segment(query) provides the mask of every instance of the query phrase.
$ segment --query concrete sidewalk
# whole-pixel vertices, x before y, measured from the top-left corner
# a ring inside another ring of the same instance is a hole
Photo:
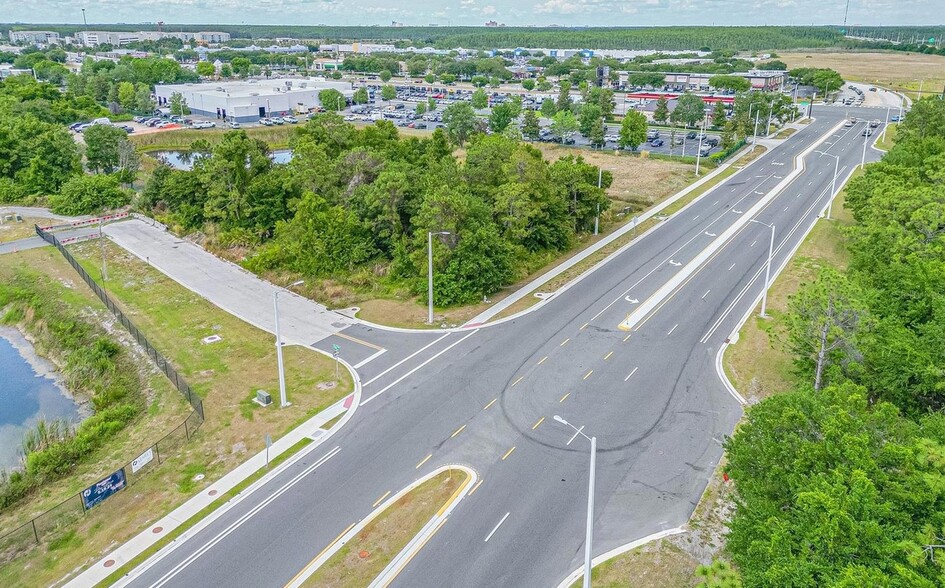
[[[250,458],[193,497],[105,556],[65,584],[65,588],[89,588],[101,582],[117,569],[150,548],[206,507],[248,478],[265,467],[267,463],[267,451],[263,450]],[[266,483],[283,469],[318,447],[345,423],[355,412],[350,407],[356,407],[360,392],[360,382],[353,393],[331,406],[274,442],[268,452],[269,462],[306,437],[312,438],[314,442],[278,467],[272,470],[186,531],[174,541],[181,541],[194,534],[233,505],[258,487]],[[327,422],[346,412],[345,417],[328,431],[320,428]],[[124,578],[114,585],[123,585]]]
[[[562,273],[573,267],[598,251],[632,231],[641,223],[659,214],[665,209],[712,180],[750,151],[744,148],[737,155],[705,175],[697,181],[658,204],[635,216],[636,222],[631,220],[597,242],[526,284],[515,292],[468,321],[464,326],[469,327],[477,326],[487,322],[520,300],[530,295],[543,285]],[[769,150],[782,141],[763,140],[759,139],[758,145],[765,145]],[[555,293],[551,293],[542,302],[528,309],[533,310],[553,298]]]
[[[263,280],[235,264],[223,260],[188,241],[179,238],[159,227],[134,219],[105,226],[104,233],[118,245],[151,265],[175,281],[233,315],[267,332],[275,333],[273,294],[279,292],[280,325],[283,341],[287,344],[311,345],[344,329],[358,321],[327,309],[322,305]]]

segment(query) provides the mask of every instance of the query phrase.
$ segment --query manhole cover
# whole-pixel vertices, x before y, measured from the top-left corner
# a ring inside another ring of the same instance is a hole
[[[152,531],[154,534],[158,534],[162,532],[163,531],[163,527],[157,526],[153,528]]]

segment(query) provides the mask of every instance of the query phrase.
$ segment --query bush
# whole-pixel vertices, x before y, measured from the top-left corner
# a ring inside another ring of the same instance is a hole
[[[59,194],[51,196],[49,200],[52,211],[56,213],[75,216],[95,213],[105,209],[112,209],[121,207],[129,203],[131,199],[130,192],[121,188],[117,178],[107,175],[78,175],[67,181],[62,187]]]
[[[0,177],[0,202],[7,203],[16,203],[21,201],[27,196],[26,191],[11,178]]]
[[[712,154],[707,158],[715,162],[721,163],[748,143],[744,138],[727,149]]]

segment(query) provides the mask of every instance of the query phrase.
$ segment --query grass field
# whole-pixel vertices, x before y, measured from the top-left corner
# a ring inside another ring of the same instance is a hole
[[[468,477],[463,471],[443,472],[423,483],[389,507],[336,553],[302,584],[308,588],[361,588],[369,585],[384,569],[387,565],[443,506]]]
[[[876,143],[876,147],[884,151],[889,151],[895,143],[897,134],[898,125],[895,123],[890,123],[887,127],[884,134],[882,134],[880,138]]]
[[[826,67],[838,71],[845,80],[879,84],[888,88],[900,90],[918,90],[920,80],[925,80],[923,87],[923,94],[927,95],[941,92],[945,83],[945,56],[929,55],[896,51],[880,52],[829,52],[808,51],[804,52],[779,52],[779,58],[787,64],[789,68],[806,67]]]
[[[165,150],[173,150],[188,149],[193,142],[199,139],[207,140],[211,145],[219,142],[228,129],[191,129],[183,128],[143,134],[137,134],[129,136],[129,140],[142,152]],[[298,125],[285,125],[270,127],[249,127],[244,129],[248,136],[260,139],[269,144],[272,149],[286,147],[293,132]]]
[[[332,360],[307,349],[292,346],[285,349],[286,379],[291,408],[259,407],[250,401],[256,389],[278,390],[273,337],[225,313],[108,242],[109,281],[106,286],[134,322],[203,397],[207,420],[194,437],[177,451],[127,491],[119,493],[61,534],[0,569],[0,586],[49,585],[91,563],[117,542],[124,541],[264,447],[266,433],[276,438],[349,393],[353,386],[346,371],[340,382],[335,382]],[[29,519],[135,457],[138,452],[177,426],[189,412],[189,407],[162,375],[155,374],[146,417],[131,426],[122,444],[108,447],[69,478],[56,483],[0,518],[0,530]],[[62,296],[99,317],[115,332],[127,337],[56,250],[45,248],[0,257],[0,269],[6,264],[27,264],[55,277],[62,285]],[[98,275],[99,243],[91,242],[72,247],[73,253],[93,275]],[[205,346],[200,340],[210,334],[221,334],[223,341]]]
[[[23,222],[9,221],[0,224],[0,242],[7,242],[25,238],[35,236],[34,224],[45,225],[51,222],[49,218],[27,217],[23,217]]]

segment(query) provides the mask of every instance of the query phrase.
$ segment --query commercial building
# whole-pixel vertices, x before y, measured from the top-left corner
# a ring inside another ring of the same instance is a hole
[[[74,38],[76,44],[88,47],[95,47],[103,44],[107,44],[115,47],[119,47],[140,40],[140,34],[136,32],[96,31],[80,31],[75,34]]]
[[[714,90],[709,84],[709,80],[716,74],[702,73],[664,73],[664,87],[667,91],[676,92],[692,91],[697,92],[710,92]],[[778,91],[787,83],[787,73],[782,71],[753,70],[748,72],[733,73],[728,75],[744,78],[748,81],[752,90],[765,91]],[[619,85],[626,86],[631,72],[619,72]]]
[[[174,93],[180,93],[193,114],[224,120],[242,122],[257,122],[261,117],[308,112],[320,105],[318,93],[326,89],[336,89],[349,99],[353,94],[352,85],[347,82],[314,78],[281,78],[268,80],[255,80],[232,82],[159,85],[155,87],[155,95],[159,106],[166,107]]]
[[[9,33],[9,41],[14,44],[19,43],[24,43],[57,44],[61,41],[59,33],[50,31],[11,31]]]
[[[396,52],[396,47],[392,44],[367,43],[356,42],[348,44],[321,44],[318,51],[327,52],[332,52],[342,54],[348,53],[361,54],[368,54],[382,52],[387,52],[391,53]]]
[[[193,41],[206,44],[216,44],[228,42],[231,37],[229,33],[212,31],[188,32],[143,31],[133,32],[91,31],[81,31],[76,33],[74,38],[76,43],[88,47],[92,47],[104,44],[115,46],[121,46],[132,42],[143,41],[157,41],[167,38],[177,38],[185,42]]]

